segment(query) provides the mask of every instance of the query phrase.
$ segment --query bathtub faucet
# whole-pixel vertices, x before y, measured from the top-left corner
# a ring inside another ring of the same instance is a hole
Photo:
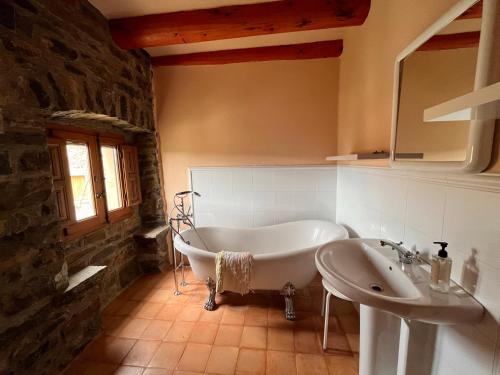
[[[195,227],[191,219],[193,216],[192,208],[192,204],[189,205],[186,212],[184,200],[189,196],[195,195],[193,196],[201,197],[201,194],[195,191],[190,190],[186,191],[182,191],[175,194],[174,199],[174,207],[177,211],[176,218],[181,220],[183,224],[190,226],[191,227]]]
[[[202,197],[199,193],[191,190],[178,192],[174,195],[173,204],[174,206],[171,211],[169,217],[169,226],[174,234],[180,236],[185,243],[189,244],[189,242],[184,239],[180,232],[180,228],[181,224],[186,225],[191,228],[194,228],[194,224],[192,220],[193,215],[191,203],[186,210],[186,205],[184,200],[190,195],[194,195],[198,197]]]
[[[179,236],[185,243],[189,245],[189,241],[185,240],[181,233],[181,224],[185,225],[191,228],[195,229],[195,226],[192,220],[193,215],[191,203],[186,211],[186,205],[184,200],[190,196],[202,197],[199,193],[191,190],[178,192],[174,195],[173,206],[168,219],[168,224],[171,230],[172,240],[172,249],[174,265],[175,295],[180,295],[181,293],[178,288],[176,273],[177,269],[181,269],[182,278],[181,285],[183,286],[187,285],[184,276],[184,258],[182,254],[180,254],[180,260],[177,265],[178,253],[174,245],[174,237]]]

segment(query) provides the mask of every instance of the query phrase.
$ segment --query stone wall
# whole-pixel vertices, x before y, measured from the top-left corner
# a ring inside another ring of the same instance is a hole
[[[141,134],[136,136],[136,143],[138,147],[139,166],[141,177],[141,192],[143,199],[143,203],[141,206],[141,216],[145,224],[149,226],[163,225],[165,222],[163,202],[163,190],[161,187],[161,178],[158,172],[161,169],[157,143],[157,139],[155,134]]]
[[[168,261],[168,254],[167,231],[165,230],[166,218],[165,219],[163,188],[161,176],[158,172],[162,170],[157,135],[153,133],[147,134],[139,134],[135,137],[138,148],[139,167],[141,182],[141,192],[143,201],[140,207],[140,213],[143,223],[143,230],[135,236],[136,241],[139,246],[139,255],[138,259],[141,269],[145,272],[155,272],[162,271]],[[155,228],[160,228],[160,230],[155,230]],[[150,235],[154,232],[154,236]]]
[[[99,297],[104,285],[101,274],[66,293],[55,295],[48,304],[40,304],[36,311],[26,319],[20,320],[16,326],[3,331],[0,337],[0,373],[12,375],[23,374],[50,375],[58,374],[61,369],[72,360],[99,331],[100,327],[100,311],[101,303]]]
[[[136,208],[134,214],[130,217],[115,223],[107,225],[103,228],[71,241],[64,243],[65,258],[68,264],[70,275],[88,265],[103,265],[108,267],[103,279],[106,287],[102,289],[100,297],[103,306],[106,304],[119,293],[121,289],[135,279],[140,272],[138,263],[136,243],[133,236],[140,231],[141,225],[141,221]]]
[[[159,162],[154,131],[150,57],[143,51],[121,51],[112,41],[105,18],[85,0],[44,0],[0,0],[0,286],[0,374],[57,374],[98,331],[100,311],[106,303],[141,272],[138,258],[141,248],[134,240],[134,235],[142,231],[143,226],[153,226],[164,221],[160,182],[156,166]],[[69,242],[60,242],[53,186],[44,125],[54,121],[81,127],[120,132],[137,141],[141,158],[141,183],[144,203],[135,209],[131,217]],[[83,286],[66,293],[68,264],[70,274],[87,265],[107,265],[106,271]]]
[[[154,130],[152,106],[151,69],[148,54],[141,50],[127,52],[120,49],[113,43],[105,18],[86,1],[71,1],[1,0],[0,5],[0,71],[2,90],[0,102],[4,118],[33,120],[33,116],[48,115],[62,111],[80,110],[90,113],[103,114],[123,120],[141,129]]]

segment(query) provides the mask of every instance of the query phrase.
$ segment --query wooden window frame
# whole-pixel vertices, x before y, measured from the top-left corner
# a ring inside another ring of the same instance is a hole
[[[55,191],[57,202],[59,219],[62,224],[62,235],[64,240],[70,240],[104,227],[108,223],[114,223],[131,216],[134,210],[132,207],[141,203],[140,190],[139,186],[139,200],[135,199],[133,203],[128,200],[127,174],[126,169],[130,167],[124,162],[123,154],[125,149],[135,150],[134,172],[139,178],[138,169],[137,152],[135,146],[126,144],[123,137],[112,134],[102,134],[85,130],[64,128],[58,125],[48,127],[48,141],[51,158]],[[92,193],[96,215],[82,220],[76,220],[76,215],[71,183],[66,147],[68,140],[86,144],[89,151],[90,166],[92,179]],[[101,153],[101,146],[113,146],[118,150],[119,160],[119,181],[121,188],[123,207],[111,211],[107,210],[103,168],[103,161]]]
[[[142,201],[141,191],[140,184],[140,177],[138,159],[138,152],[137,147],[129,145],[122,145],[121,150],[122,163],[124,171],[124,183],[126,194],[126,198],[127,204],[133,206],[141,203]]]
[[[127,200],[125,184],[125,175],[123,162],[122,157],[122,147],[125,143],[123,138],[114,136],[104,135],[99,137],[99,148],[102,146],[109,146],[114,147],[117,149],[119,156],[119,161],[118,165],[119,173],[118,177],[120,182],[121,191],[122,199],[123,206],[117,209],[109,211],[106,206],[107,220],[110,223],[114,223],[118,221],[122,220],[132,215],[133,210],[132,206],[128,204]],[[102,162],[102,155],[101,160]]]

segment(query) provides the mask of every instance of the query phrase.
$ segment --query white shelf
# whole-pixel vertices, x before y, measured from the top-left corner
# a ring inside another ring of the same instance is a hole
[[[377,153],[367,153],[349,154],[329,156],[325,159],[331,161],[345,161],[366,160],[389,159],[390,154],[385,152],[381,152]],[[398,159],[423,159],[424,153],[396,153],[395,157]]]
[[[487,120],[498,118],[500,114],[500,82],[496,83],[455,98],[424,110],[424,122],[443,121],[459,121],[476,119]],[[482,105],[490,104],[491,108],[485,112],[481,112],[481,118],[473,117],[473,108]]]
[[[332,161],[351,161],[358,160],[381,159],[388,159],[390,155],[389,154],[389,153],[382,152],[380,153],[370,153],[348,154],[340,155],[328,156],[325,160]]]

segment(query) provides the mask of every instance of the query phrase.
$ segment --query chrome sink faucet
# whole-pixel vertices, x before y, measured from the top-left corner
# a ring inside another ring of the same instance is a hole
[[[400,263],[407,264],[412,264],[417,258],[417,254],[409,250],[402,246],[402,242],[396,243],[389,240],[381,240],[380,243],[381,246],[390,246],[392,249],[397,251],[398,253]]]

